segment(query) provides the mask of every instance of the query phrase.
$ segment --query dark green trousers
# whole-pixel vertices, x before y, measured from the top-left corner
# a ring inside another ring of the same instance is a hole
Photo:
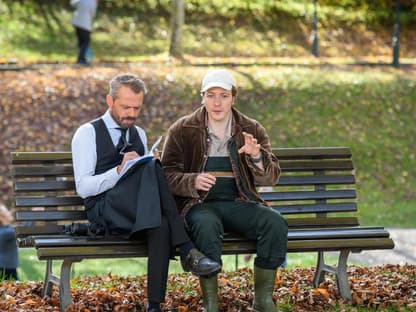
[[[190,234],[195,244],[200,251],[215,261],[221,263],[221,243],[224,232],[234,232],[257,242],[257,255],[255,259],[255,265],[264,269],[275,269],[284,262],[287,250],[287,234],[288,230],[286,220],[277,212],[260,204],[231,201],[209,201],[204,203],[193,206],[186,216],[186,220],[188,225]]]

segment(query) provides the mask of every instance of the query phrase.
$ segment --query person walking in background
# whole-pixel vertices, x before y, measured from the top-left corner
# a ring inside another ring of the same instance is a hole
[[[13,217],[11,213],[4,204],[0,204],[0,280],[18,280],[17,268],[19,264],[18,257],[18,253],[15,232],[15,228],[11,225],[13,221]]]
[[[145,83],[133,74],[119,74],[111,80],[107,97],[108,110],[100,117],[79,127],[72,140],[72,149],[74,173],[77,193],[84,199],[89,221],[104,226],[108,234],[125,236],[131,239],[142,237],[147,240],[148,252],[148,306],[146,311],[160,312],[160,304],[165,298],[169,261],[176,247],[179,247],[181,262],[185,271],[191,271],[195,274],[202,275],[218,272],[221,268],[219,264],[206,257],[196,249],[190,240],[169,189],[159,159],[152,159],[130,168],[126,173],[122,173],[127,161],[148,154],[146,132],[134,124],[141,111],[146,91]]]
[[[90,49],[91,34],[93,27],[93,20],[96,14],[98,2],[98,0],[71,0],[70,3],[75,9],[72,20],[72,24],[75,28],[78,42],[78,52],[77,63],[83,65],[88,65],[87,56],[87,50]]]
[[[275,312],[275,306],[272,298],[277,268],[284,263],[287,250],[287,222],[279,213],[268,207],[256,190],[255,185],[275,185],[281,173],[278,160],[271,150],[269,138],[264,128],[255,120],[246,116],[234,108],[237,94],[237,85],[235,79],[228,71],[221,69],[208,72],[203,79],[201,88],[202,106],[190,115],[181,118],[169,128],[162,155],[162,164],[172,193],[177,200],[178,207],[185,218],[191,237],[198,249],[214,261],[221,263],[221,240],[226,231],[235,232],[257,242],[257,253],[254,263],[254,296],[253,311],[264,312]],[[200,277],[200,284],[202,289],[204,312],[218,312],[218,285],[216,273]]]

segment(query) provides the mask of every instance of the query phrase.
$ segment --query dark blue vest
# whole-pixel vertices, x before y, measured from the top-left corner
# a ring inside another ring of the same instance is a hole
[[[95,175],[103,173],[121,164],[123,157],[114,145],[108,130],[102,118],[100,118],[91,122],[95,130],[96,138],[96,150],[97,160],[95,170]],[[136,151],[140,155],[144,155],[145,151],[144,147],[137,130],[135,126],[129,127],[129,142],[131,145],[128,151]],[[86,198],[85,201],[85,205],[88,209],[94,206],[99,196],[103,196],[103,194],[99,194],[99,195]]]

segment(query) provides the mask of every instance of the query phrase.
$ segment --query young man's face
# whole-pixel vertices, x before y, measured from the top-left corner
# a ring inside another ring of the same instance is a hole
[[[203,95],[203,102],[207,110],[209,120],[216,122],[228,121],[231,113],[231,109],[235,99],[232,94],[232,90],[226,90],[222,88],[218,87],[214,87],[207,90]]]
[[[109,94],[106,98],[110,113],[113,118],[118,124],[121,128],[127,128],[133,125],[140,113],[143,104],[144,96],[144,92],[137,93],[133,92],[129,87],[122,86],[119,91],[117,98],[115,99]]]

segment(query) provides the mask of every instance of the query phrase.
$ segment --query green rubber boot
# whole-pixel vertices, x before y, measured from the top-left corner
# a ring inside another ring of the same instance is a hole
[[[275,282],[276,270],[264,269],[254,266],[254,296],[253,311],[258,312],[276,312],[277,310],[272,298]]]
[[[203,311],[206,312],[218,312],[218,286],[217,275],[214,276],[209,278],[207,278],[200,276],[200,283],[202,291],[203,297]]]

